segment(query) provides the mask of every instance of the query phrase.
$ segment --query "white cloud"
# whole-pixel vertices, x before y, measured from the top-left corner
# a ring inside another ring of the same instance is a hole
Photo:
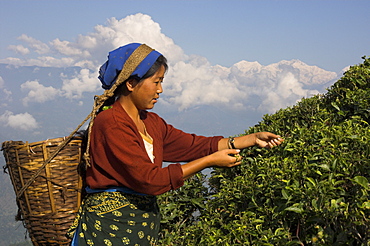
[[[330,72],[300,63],[300,68],[296,66],[297,61],[285,62],[263,66],[256,62],[252,62],[242,61],[229,68],[218,66],[212,66],[205,60],[201,58],[192,56],[187,62],[183,61],[178,62],[172,67],[171,67],[163,85],[164,89],[164,93],[163,97],[165,102],[175,105],[181,110],[194,107],[200,105],[219,105],[233,110],[246,109],[272,113],[281,108],[292,105],[304,97],[309,97],[320,92],[306,87],[307,85],[318,84],[323,84],[337,75]],[[306,75],[312,73],[312,77]]]
[[[41,56],[34,59],[35,58],[27,59],[22,59],[13,57],[9,57],[2,59],[0,59],[0,63],[4,63],[12,65],[17,67],[24,66],[30,66],[51,67],[66,67],[75,66],[74,59],[73,59],[69,57],[60,58],[56,58],[51,56]]]
[[[12,92],[4,88],[3,91],[6,96],[5,99],[9,101],[12,101],[11,97],[12,93]]]
[[[239,104],[236,99],[240,99],[243,95],[236,85],[237,81],[230,80],[225,76],[220,76],[217,72],[219,67],[210,66],[208,62],[198,57],[193,57],[188,64],[181,61],[176,63],[170,70],[168,76],[163,84],[165,97],[169,102],[178,106],[180,111],[181,110],[204,104],[214,104],[219,105],[227,103],[230,107],[234,107]]]
[[[12,50],[19,54],[24,55],[29,54],[30,52],[30,50],[22,45],[9,45],[8,48],[10,50]]]
[[[309,90],[303,88],[303,83],[299,82],[295,75],[289,72],[289,73],[281,75],[281,77],[277,79],[276,83],[272,84],[261,84],[261,88],[260,93],[256,93],[261,99],[261,103],[258,108],[261,111],[268,113],[273,113],[279,109],[287,107],[292,105],[296,103],[304,97],[309,97],[320,92],[316,90]]]
[[[6,111],[4,114],[0,115],[0,122],[4,123],[5,125],[15,129],[26,130],[24,131],[32,130],[38,128],[38,124],[37,122],[32,115],[26,112],[27,113],[14,114],[14,113],[10,111]]]
[[[23,66],[25,66],[23,65],[27,62],[24,60],[19,58],[11,57],[6,57],[8,58],[0,59],[0,63],[4,63],[9,65],[7,66],[12,65],[16,67]]]
[[[43,56],[41,57],[37,57],[39,58],[34,61],[38,61],[39,65],[37,66],[44,66],[46,65],[48,67],[63,67],[74,66],[74,59],[70,57],[64,57],[59,59],[54,57],[48,56]],[[31,63],[32,65],[32,62]]]
[[[79,74],[77,74],[74,78],[70,79],[63,79],[63,85],[61,89],[62,91],[63,96],[64,96],[70,99],[77,99],[81,98],[83,93],[86,92],[94,92],[98,90],[100,86],[100,82],[97,78],[97,73],[92,73],[87,69],[81,69]]]
[[[112,42],[111,42],[114,47],[118,47],[128,43],[133,42],[145,43],[154,48],[162,53],[167,57],[169,61],[177,61],[185,59],[186,57],[180,47],[174,44],[173,40],[161,33],[161,29],[159,24],[153,21],[151,17],[147,15],[139,13],[139,14],[127,16],[127,17],[120,20],[113,18],[110,19],[107,26],[96,29],[98,32],[94,35],[99,35],[99,37],[105,37],[107,36],[111,38]]]
[[[21,90],[24,91],[28,91],[28,92],[27,96],[23,99],[23,103],[26,107],[27,106],[29,102],[35,102],[42,103],[47,101],[52,100],[56,97],[59,96],[60,92],[59,90],[50,86],[46,87],[38,82],[37,80],[34,81],[28,81],[22,84],[21,86]]]
[[[77,42],[78,45],[85,48],[86,49],[92,50],[97,47],[97,39],[95,37],[89,36],[78,35]]]
[[[44,54],[50,52],[50,49],[48,45],[32,37],[30,37],[24,34],[22,34],[18,39],[27,43],[36,53],[40,54]]]
[[[186,59],[182,49],[178,46],[174,44],[173,40],[161,33],[160,25],[152,20],[150,16],[139,13],[119,20],[112,18],[108,20],[106,25],[98,25],[94,27],[94,32],[83,35],[79,35],[74,42],[56,39],[47,44],[25,34],[21,35],[18,39],[26,43],[31,50],[43,56],[20,58],[10,57],[0,60],[0,62],[6,63],[18,66],[32,66],[59,67],[80,66],[83,68],[95,69],[105,61],[109,51],[131,42],[136,42],[145,43],[161,52],[165,54],[169,61],[174,62],[181,60]],[[10,46],[9,48],[20,53],[22,45],[17,46]],[[26,48],[23,48],[23,54],[26,54]]]
[[[2,91],[1,91],[3,95],[1,96],[2,106],[0,106],[0,107],[4,106],[8,106],[8,102],[9,103],[13,101],[12,94],[13,93],[9,90],[5,88],[3,88]]]
[[[60,54],[68,56],[86,57],[90,57],[91,56],[89,52],[88,51],[79,49],[75,44],[67,41],[61,41],[58,39],[56,39],[51,42],[51,43],[54,49],[56,49]]]
[[[293,104],[303,97],[307,97],[319,92],[311,88],[336,78],[336,74],[313,66],[309,66],[298,60],[284,61],[266,66],[263,66],[257,62],[241,61],[228,68],[217,65],[213,66],[203,57],[185,54],[183,50],[168,37],[162,33],[160,25],[152,20],[150,16],[138,13],[119,20],[115,18],[109,19],[105,25],[96,25],[94,31],[85,35],[79,35],[74,42],[56,39],[47,44],[23,34],[19,39],[27,43],[32,51],[43,55],[38,57],[26,58],[19,58],[9,57],[0,61],[19,66],[32,65],[41,66],[60,67],[81,66],[80,72],[72,77],[61,76],[63,83],[62,88],[45,87],[37,81],[29,81],[22,85],[22,90],[30,90],[24,101],[24,105],[30,102],[44,102],[60,95],[70,99],[81,99],[84,93],[94,93],[101,87],[97,75],[99,66],[104,63],[109,51],[131,42],[145,43],[161,52],[167,57],[170,67],[165,79],[164,87],[163,102],[170,104],[182,110],[202,105],[218,105],[232,109],[238,109],[245,108],[270,112]]]
[[[4,80],[0,75],[0,89],[2,89],[3,88],[5,84]]]
[[[0,108],[3,107],[7,107],[9,102],[12,102],[13,100],[11,96],[12,94],[12,92],[5,87],[5,83],[4,79],[0,76]]]

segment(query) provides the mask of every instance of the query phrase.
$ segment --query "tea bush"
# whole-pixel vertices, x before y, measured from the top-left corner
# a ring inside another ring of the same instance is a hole
[[[261,122],[247,130],[245,134],[261,131],[275,132],[283,136],[285,141],[281,146],[270,150],[255,147],[243,150],[241,154],[244,158],[242,165],[231,169],[214,169],[209,180],[209,187],[202,186],[205,176],[199,175],[189,181],[187,185],[176,191],[168,193],[159,198],[163,215],[162,245],[370,245],[370,126],[370,58],[363,57],[364,63],[351,67],[325,94],[303,99],[294,106],[279,111],[271,115],[265,115]]]

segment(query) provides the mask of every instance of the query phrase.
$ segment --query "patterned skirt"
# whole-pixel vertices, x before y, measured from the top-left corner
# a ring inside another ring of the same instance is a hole
[[[69,238],[73,238],[72,245],[84,246],[87,245],[95,245],[100,246],[109,245],[131,245],[144,246],[155,245],[158,238],[160,219],[160,215],[155,196],[144,196],[133,194],[128,194],[120,192],[102,192],[96,193],[88,194],[80,208],[75,220],[68,233]]]

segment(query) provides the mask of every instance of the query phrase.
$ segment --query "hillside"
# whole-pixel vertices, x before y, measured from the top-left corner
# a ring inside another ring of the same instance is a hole
[[[210,180],[211,190],[205,190],[198,180],[204,177],[198,176],[181,189],[162,196],[160,201],[163,212],[163,245],[370,245],[370,128],[370,58],[363,57],[364,63],[352,67],[324,94],[303,99],[294,106],[283,109],[271,115],[265,115],[261,122],[247,130],[245,134],[261,131],[275,132],[285,138],[285,142],[280,146],[271,150],[253,148],[242,150],[243,164],[233,169],[213,169]]]
[[[17,213],[17,206],[15,200],[15,195],[10,180],[9,175],[1,173],[0,176],[0,187],[2,188],[2,192],[0,194],[0,209],[1,207],[0,215],[0,219],[1,223],[0,228],[0,246],[6,246],[13,245],[11,246],[20,245],[28,245],[26,244],[21,244],[27,242],[26,235],[26,229],[23,227],[22,222],[14,220]]]

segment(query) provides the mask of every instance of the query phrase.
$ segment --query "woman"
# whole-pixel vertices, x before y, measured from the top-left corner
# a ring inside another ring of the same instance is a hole
[[[255,145],[262,147],[271,147],[279,145],[283,140],[277,135],[266,132],[262,132],[235,138],[224,138],[220,136],[206,137],[185,133],[168,124],[156,114],[145,111],[153,108],[163,90],[162,84],[167,67],[166,59],[158,52],[145,45],[133,43],[119,48],[111,52],[108,57],[108,61],[101,67],[99,78],[102,82],[103,88],[109,90],[114,89],[114,96],[109,99],[115,102],[105,110],[101,111],[93,121],[90,139],[90,165],[86,172],[87,195],[69,235],[74,234],[72,245],[155,245],[158,236],[160,219],[158,207],[156,201],[156,195],[181,187],[186,179],[208,167],[231,167],[241,164],[241,159],[238,154],[241,149]],[[162,161],[178,163],[162,167]],[[184,166],[177,162],[187,162]],[[136,62],[137,66],[132,64]]]

